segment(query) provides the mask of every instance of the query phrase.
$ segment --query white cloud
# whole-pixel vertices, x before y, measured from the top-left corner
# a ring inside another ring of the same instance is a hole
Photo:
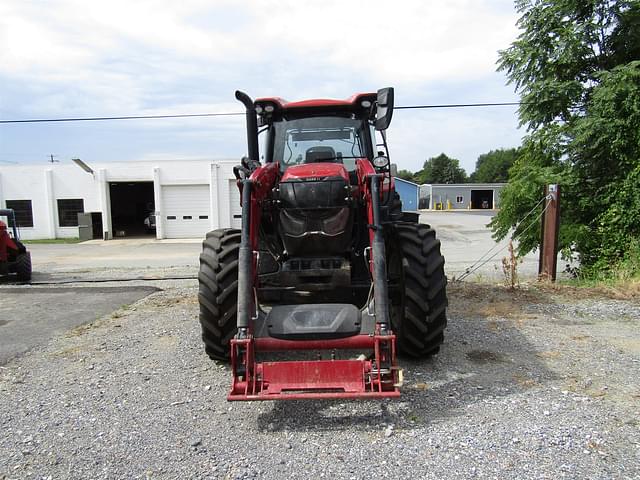
[[[510,0],[452,0],[445,2],[418,1],[268,0],[239,2],[230,0],[185,0],[125,1],[50,0],[43,2],[4,0],[0,5],[0,80],[5,86],[0,107],[0,117],[14,117],[183,113],[242,110],[233,99],[233,91],[240,87],[257,96],[279,95],[292,100],[314,97],[346,97],[357,91],[374,90],[382,86],[396,86],[397,103],[425,102],[488,101],[512,98],[510,89],[496,87],[495,62],[499,48],[504,48],[516,37],[515,14]],[[499,141],[501,137],[516,138],[515,120],[505,115],[499,122],[486,112],[470,122],[450,111],[433,116],[397,113],[390,136],[399,141],[392,151],[403,155],[416,169],[432,151],[431,144],[455,156],[455,149],[465,162],[473,161],[490,141]],[[224,156],[235,156],[227,150],[243,143],[242,118],[211,120],[216,149]],[[201,138],[209,131],[179,120],[123,123],[121,129],[175,131],[176,142],[189,142],[185,127],[194,127],[193,138]],[[487,132],[490,125],[498,133]]]

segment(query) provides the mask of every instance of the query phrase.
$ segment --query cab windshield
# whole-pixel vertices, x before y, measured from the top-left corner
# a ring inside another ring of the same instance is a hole
[[[359,158],[368,157],[367,143],[369,138],[365,129],[367,124],[360,119],[335,116],[320,116],[280,121],[274,124],[274,148],[272,160],[280,162],[283,170],[289,166],[307,163],[327,162],[344,164],[348,171],[355,170],[355,160]]]

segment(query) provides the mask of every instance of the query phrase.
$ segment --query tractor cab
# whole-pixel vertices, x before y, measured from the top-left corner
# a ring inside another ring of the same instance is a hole
[[[258,125],[266,129],[265,151],[264,158],[267,163],[278,162],[282,173],[292,166],[304,164],[333,163],[343,165],[348,172],[355,172],[357,159],[373,160],[376,149],[374,122],[376,114],[375,108],[377,93],[357,94],[346,100],[311,100],[299,102],[288,102],[280,98],[265,98],[257,99],[254,104],[258,120]]]

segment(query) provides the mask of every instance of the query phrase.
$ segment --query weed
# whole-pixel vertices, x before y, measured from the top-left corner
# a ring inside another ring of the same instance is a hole
[[[515,253],[512,240],[510,240],[508,247],[508,256],[502,258],[502,269],[504,276],[505,280],[505,284],[508,288],[512,290],[516,288],[519,284],[518,279],[518,270],[517,272],[518,263],[521,263],[522,261]]]

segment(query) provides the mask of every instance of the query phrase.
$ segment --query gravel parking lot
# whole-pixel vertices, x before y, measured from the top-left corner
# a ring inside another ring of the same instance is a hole
[[[56,283],[98,279],[99,284],[42,285],[21,295],[9,284],[0,285],[0,341],[4,347],[18,317],[35,335],[29,351],[0,366],[0,479],[43,478],[446,478],[640,478],[640,305],[637,299],[614,298],[601,292],[524,286],[514,292],[485,280],[500,278],[499,255],[474,276],[486,283],[451,283],[448,337],[439,355],[426,361],[401,360],[406,376],[401,399],[389,401],[306,401],[240,404],[225,402],[230,380],[229,367],[209,361],[203,350],[197,318],[197,243],[169,243],[141,241],[116,241],[71,245],[32,245],[36,281]],[[457,275],[494,244],[484,225],[491,219],[485,214],[435,212],[423,214],[421,220],[438,228],[450,277]],[[519,266],[524,279],[534,277],[537,264],[533,255]],[[140,277],[174,277],[170,280],[109,282]],[[32,329],[44,315],[49,333]],[[73,315],[73,326],[58,321]],[[118,296],[99,295],[98,287]]]
[[[457,284],[450,289],[450,324],[444,348],[434,359],[420,362],[403,360],[406,380],[402,398],[394,401],[227,403],[225,399],[229,383],[229,369],[206,359],[198,334],[196,284],[193,279],[158,283],[164,289],[83,327],[76,328],[0,368],[0,478],[525,478],[640,478],[640,389],[637,379],[640,363],[640,308],[636,302],[524,288],[513,293],[493,285]]]

